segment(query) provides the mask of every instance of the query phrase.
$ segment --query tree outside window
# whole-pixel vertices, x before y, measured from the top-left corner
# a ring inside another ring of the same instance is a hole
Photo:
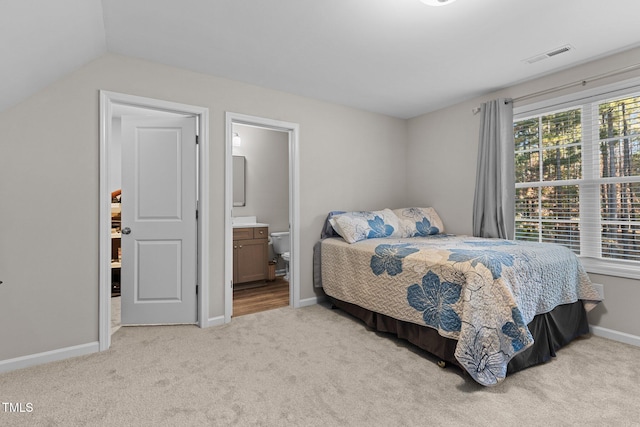
[[[558,243],[569,247],[578,254],[593,257],[640,261],[640,95],[596,103],[592,103],[521,119],[517,118],[514,124],[516,187],[516,240],[523,240]]]

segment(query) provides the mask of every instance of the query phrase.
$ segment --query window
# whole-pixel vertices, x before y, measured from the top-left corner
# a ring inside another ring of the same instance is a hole
[[[514,123],[516,187],[516,239],[564,244],[581,256],[603,260],[629,262],[640,262],[640,90],[636,87],[636,91],[614,96],[592,96],[579,103],[564,102],[560,107],[539,108],[533,113],[516,113]]]

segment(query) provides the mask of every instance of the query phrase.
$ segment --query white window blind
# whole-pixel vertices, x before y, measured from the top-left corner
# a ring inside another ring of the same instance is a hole
[[[584,257],[640,262],[640,91],[612,97],[592,97],[586,102],[563,106],[561,110],[537,111],[535,115],[527,117],[516,116],[514,123],[516,179],[516,239],[556,243],[563,244]]]

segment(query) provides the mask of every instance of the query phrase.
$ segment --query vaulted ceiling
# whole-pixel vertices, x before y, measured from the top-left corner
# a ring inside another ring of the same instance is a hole
[[[459,0],[444,7],[431,7],[415,0],[5,0],[0,3],[0,111],[5,110],[90,61],[108,52],[135,57],[397,117],[409,118],[489,92],[640,45],[640,0]],[[571,50],[530,64],[527,60],[569,45]]]

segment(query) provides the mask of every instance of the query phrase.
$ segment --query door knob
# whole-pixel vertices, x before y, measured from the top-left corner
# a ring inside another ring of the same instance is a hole
[[[122,229],[122,234],[127,235],[131,233],[131,229],[128,227],[126,227]]]

